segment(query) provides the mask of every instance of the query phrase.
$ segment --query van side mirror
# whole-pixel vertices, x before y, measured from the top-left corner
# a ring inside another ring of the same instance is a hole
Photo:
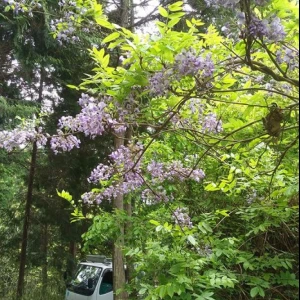
[[[93,288],[94,284],[94,279],[90,278],[88,280],[88,288],[91,289]]]

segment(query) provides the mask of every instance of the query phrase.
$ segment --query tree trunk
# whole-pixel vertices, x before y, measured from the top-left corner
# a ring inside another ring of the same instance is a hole
[[[133,265],[132,261],[128,258],[126,260],[126,267],[127,265],[126,272],[126,281],[130,283],[132,279],[133,269]],[[124,204],[124,210],[125,210],[128,217],[130,218],[132,215],[132,203],[133,199],[129,196],[127,200]],[[132,131],[133,133],[132,127],[129,127],[126,132],[124,144],[125,144],[126,147],[130,142],[132,138]],[[128,220],[125,224],[125,235],[131,231],[131,222],[129,221]],[[132,296],[134,295],[129,295]]]
[[[113,280],[114,286],[113,284],[114,294],[114,300],[124,300],[128,299],[128,294],[124,291],[125,285],[125,276],[124,261],[123,256],[122,249],[124,245],[124,224],[120,222],[119,227],[119,235],[117,239],[114,243],[113,250]],[[123,211],[124,209],[123,195],[118,194],[113,203],[113,207],[114,209]],[[115,150],[119,149],[124,143],[124,135],[116,137],[114,143],[115,141]],[[121,290],[121,292],[117,292]]]
[[[114,300],[124,300],[128,299],[128,294],[124,291],[126,280],[124,264],[124,260],[123,256],[122,249],[124,245],[124,225],[122,222],[119,226],[119,236],[114,243],[113,250],[113,264]],[[131,6],[130,5],[130,0],[120,0],[121,15],[120,22],[120,26],[124,27],[128,26]],[[114,209],[124,211],[124,200],[123,195],[116,195],[118,196],[114,199],[113,206]],[[124,134],[120,134],[120,136],[115,138],[114,142],[115,150],[121,147],[124,143]],[[121,292],[117,292],[121,290]]]
[[[31,208],[33,199],[33,184],[34,180],[36,163],[37,155],[37,144],[34,140],[33,144],[28,182],[27,192],[25,208],[25,214],[24,218],[22,239],[21,248],[20,261],[19,270],[19,274],[17,286],[17,298],[18,300],[22,299],[24,288],[24,283],[26,260],[26,255],[28,240],[28,233],[30,221]],[[38,99],[37,101],[40,105],[42,102],[42,98],[43,86],[45,75],[45,70],[43,66],[41,66],[40,73],[40,78],[38,92]]]
[[[68,281],[73,275],[76,265],[76,255],[77,251],[76,242],[74,241],[70,241],[69,246],[69,251],[66,265],[65,280]]]
[[[48,225],[47,223],[43,226],[42,230],[41,245],[41,250],[43,258],[42,267],[42,286],[43,294],[45,295],[47,291],[47,284],[48,278],[47,274],[48,268],[48,264],[47,260],[48,254]]]
[[[25,209],[25,214],[24,218],[23,229],[21,249],[20,259],[19,274],[17,286],[17,300],[21,299],[23,295],[24,285],[25,268],[26,262],[26,254],[28,238],[28,232],[30,220],[30,216],[32,203],[33,185],[35,170],[37,154],[37,145],[34,141],[32,151],[30,169],[29,176],[27,193]]]

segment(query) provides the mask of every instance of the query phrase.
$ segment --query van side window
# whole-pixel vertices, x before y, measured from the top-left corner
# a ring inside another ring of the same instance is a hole
[[[102,281],[100,286],[99,293],[101,295],[111,292],[113,289],[113,272],[109,270],[107,270],[104,275],[102,279]]]

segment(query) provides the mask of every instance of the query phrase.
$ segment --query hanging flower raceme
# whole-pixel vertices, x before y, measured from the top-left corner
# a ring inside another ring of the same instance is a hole
[[[191,219],[188,214],[186,208],[177,208],[174,212],[172,217],[175,222],[175,224],[179,225],[179,226],[191,228],[193,227],[193,222],[192,224]]]
[[[80,146],[80,140],[75,136],[71,134],[65,134],[60,130],[57,131],[58,134],[52,137],[50,141],[50,144],[51,148],[55,154],[59,153],[60,152],[65,152],[70,151],[74,148],[79,148]]]
[[[80,99],[78,101],[82,108],[81,112],[74,117],[69,116],[67,117],[62,117],[59,121],[59,125],[58,123],[60,129],[65,129],[72,132],[81,132],[88,136],[92,138],[103,135],[107,131],[110,129],[114,130],[116,132],[123,132],[126,130],[126,126],[119,121],[113,118],[109,111],[106,104],[113,100],[108,97],[104,97],[101,101],[89,96],[86,94],[82,94]]]
[[[34,142],[36,142],[39,149],[45,146],[50,135],[43,133],[42,127],[35,127],[35,120],[33,120],[21,125],[10,131],[6,130],[0,132],[0,148],[2,148],[9,152],[10,152],[16,149],[23,149],[25,148]]]
[[[183,181],[187,179],[191,179],[195,181],[199,182],[205,177],[205,173],[200,169],[196,169],[188,168],[183,166],[182,162],[178,161],[174,161],[170,163],[161,163],[153,161],[147,166],[147,170],[150,174],[152,183],[157,183],[165,180],[174,181],[176,180]]]
[[[250,23],[247,29],[248,35],[251,36],[255,38],[264,39],[269,42],[276,42],[281,41],[285,38],[286,34],[283,26],[282,26],[280,18],[276,17],[268,19],[264,19],[262,20],[257,17],[253,14],[251,17]]]
[[[172,195],[168,195],[162,184],[165,181],[181,181],[189,179],[199,182],[205,177],[203,170],[184,167],[182,163],[178,161],[174,161],[170,163],[165,163],[152,161],[143,168],[143,144],[129,144],[128,147],[122,146],[110,154],[111,163],[107,165],[99,164],[92,172],[87,181],[94,184],[100,184],[101,188],[98,191],[86,193],[81,197],[85,203],[91,203],[95,202],[99,204],[105,199],[110,201],[119,195],[124,195],[141,188],[148,182],[148,187],[142,191],[142,199],[146,204],[161,202],[166,202],[172,200]],[[154,188],[150,190],[150,184]]]
[[[85,22],[85,25],[81,24],[85,21],[84,15],[87,20],[87,15],[88,9],[82,5],[82,3],[70,0],[61,0],[57,3],[59,4],[61,13],[61,17],[56,19],[52,19],[50,22],[50,28],[59,44],[62,45],[65,43],[69,43],[74,44],[80,41],[78,34],[80,30],[84,31],[86,33],[90,32],[89,26],[89,22]]]
[[[181,76],[195,76],[199,74],[204,77],[210,77],[213,75],[214,69],[214,64],[212,60],[211,59],[211,55],[209,54],[205,57],[196,54],[195,51],[191,50],[188,51],[184,50],[179,54],[175,56],[174,70],[178,72]]]
[[[139,160],[143,150],[143,145],[139,144],[130,144],[128,147],[122,146],[110,154],[111,164],[108,165],[100,164],[92,171],[91,175],[88,179],[89,182],[95,184],[100,183],[100,185],[108,181],[110,185],[106,187],[106,185],[99,191],[86,193],[82,196],[82,200],[86,203],[90,203],[95,202],[99,204],[105,199],[110,201],[118,196],[127,194],[139,188],[144,183],[141,170],[141,160]]]
[[[149,89],[151,94],[155,96],[162,96],[166,95],[170,86],[171,78],[172,75],[173,77],[173,70],[171,69],[164,69],[161,71],[157,72],[149,78]]]
[[[202,125],[202,132],[215,133],[215,134],[219,133],[223,131],[222,125],[222,121],[219,119],[217,117],[214,113],[208,113],[204,118]]]

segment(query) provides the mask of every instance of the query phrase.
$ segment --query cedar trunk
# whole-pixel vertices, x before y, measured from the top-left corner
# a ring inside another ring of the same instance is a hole
[[[128,294],[124,291],[125,285],[125,275],[124,262],[122,250],[124,243],[124,224],[121,222],[119,225],[119,235],[114,244],[113,249],[113,278],[114,300],[124,300],[128,299]],[[124,206],[123,195],[118,194],[114,200],[113,205],[114,209],[119,210],[124,210]],[[120,136],[115,138],[115,150],[121,147],[124,143],[124,136]]]
[[[26,253],[28,241],[28,234],[30,219],[30,217],[32,202],[33,185],[35,170],[37,154],[37,145],[34,141],[32,152],[31,159],[29,176],[27,192],[24,221],[23,226],[23,230],[21,248],[19,274],[17,286],[17,299],[21,299],[23,295],[26,260]]]

